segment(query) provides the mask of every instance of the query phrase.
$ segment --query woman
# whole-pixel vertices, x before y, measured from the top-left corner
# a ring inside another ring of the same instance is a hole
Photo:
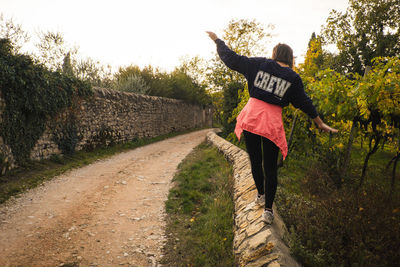
[[[277,187],[277,160],[279,149],[285,159],[288,149],[282,119],[282,108],[290,103],[310,116],[320,129],[326,132],[338,132],[324,123],[319,116],[310,98],[306,95],[301,78],[293,69],[293,51],[287,44],[279,44],[274,47],[271,59],[253,57],[251,58],[239,55],[229,49],[221,39],[213,32],[207,32],[210,38],[216,43],[218,54],[227,67],[244,75],[247,80],[250,99],[237,118],[235,132],[239,140],[242,133],[244,134],[246,147],[250,160],[252,173],[258,193],[255,201],[257,205],[265,203],[265,208],[261,219],[270,225],[274,219],[272,207]]]

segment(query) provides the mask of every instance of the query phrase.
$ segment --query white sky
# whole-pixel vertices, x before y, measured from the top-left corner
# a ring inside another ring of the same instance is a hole
[[[68,44],[78,46],[80,55],[98,60],[105,65],[109,64],[115,68],[120,66],[137,65],[141,67],[149,64],[169,71],[180,64],[180,58],[198,55],[205,58],[210,58],[215,50],[215,44],[206,36],[205,30],[215,31],[219,37],[231,19],[255,19],[264,25],[275,24],[274,37],[271,46],[279,42],[287,43],[293,48],[298,63],[302,62],[312,32],[319,33],[329,14],[332,9],[343,11],[348,7],[348,0],[197,0],[107,0],[0,0],[0,11],[7,20],[11,18],[33,37],[38,30],[47,31],[61,32]]]

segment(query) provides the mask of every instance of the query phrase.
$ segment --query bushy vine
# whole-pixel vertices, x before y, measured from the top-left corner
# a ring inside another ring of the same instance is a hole
[[[77,98],[91,95],[92,91],[89,84],[70,76],[57,72],[48,71],[44,66],[35,63],[30,56],[12,53],[12,47],[7,39],[0,39],[0,89],[6,105],[3,115],[3,121],[0,127],[0,134],[11,148],[15,160],[18,165],[23,165],[29,158],[32,149],[45,130],[46,122],[67,107],[71,107]]]
[[[78,144],[82,139],[82,134],[79,130],[79,126],[77,122],[76,116],[72,113],[70,113],[67,119],[57,127],[56,125],[53,134],[53,141],[57,144],[59,149],[60,149],[62,154],[66,155],[70,155],[74,153]]]

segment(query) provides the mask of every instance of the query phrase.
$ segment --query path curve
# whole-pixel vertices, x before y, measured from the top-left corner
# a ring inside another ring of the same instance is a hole
[[[167,198],[172,179],[180,162],[190,153],[192,149],[203,141],[210,128],[179,136],[115,155],[105,160],[100,160],[88,166],[73,170],[54,179],[11,200],[0,206],[0,266],[94,266],[155,266],[162,255],[161,248],[166,241],[164,234],[165,225],[164,218],[164,203]]]

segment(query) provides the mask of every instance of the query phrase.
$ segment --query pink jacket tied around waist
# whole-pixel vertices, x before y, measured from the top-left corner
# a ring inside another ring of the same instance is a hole
[[[284,159],[286,158],[288,151],[287,143],[282,118],[282,107],[264,102],[264,101],[251,97],[237,118],[237,121],[235,129],[235,133],[239,140],[243,131],[244,130],[265,137],[275,143],[282,153]]]

